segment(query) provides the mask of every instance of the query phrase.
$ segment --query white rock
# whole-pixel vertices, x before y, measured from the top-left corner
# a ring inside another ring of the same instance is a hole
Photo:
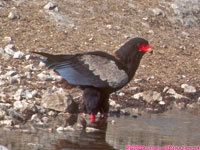
[[[135,91],[140,90],[140,87],[136,86],[137,87],[131,87],[127,90],[131,90]]]
[[[30,99],[33,98],[32,92],[28,91],[30,90],[25,90],[27,91],[24,91],[24,96],[26,99]]]
[[[13,76],[8,79],[9,83],[10,84],[14,84],[18,82],[18,78],[15,76]]]
[[[6,37],[8,36],[4,37],[4,41],[7,42],[11,42],[12,40],[12,38],[10,37]]]
[[[54,79],[48,74],[41,73],[36,76],[41,80],[48,81],[52,81]]]
[[[6,2],[4,1],[0,1],[0,7],[4,7],[6,4]],[[0,148],[0,150],[1,150],[1,149]]]
[[[166,93],[173,95],[176,95],[177,94],[175,90],[171,88],[169,89],[168,89]]]
[[[63,129],[66,131],[75,131],[75,130],[72,126],[68,126]]]
[[[100,130],[92,127],[86,127],[86,132],[95,132]]]
[[[30,93],[32,93],[32,98],[33,98],[38,95],[38,91],[36,90],[34,90]]]
[[[55,9],[57,6],[58,5],[54,2],[50,2],[46,4],[43,8],[49,10]]]
[[[134,79],[135,84],[136,83],[138,83],[142,82],[142,79]]]
[[[26,78],[30,79],[31,77],[31,72],[26,72],[23,74],[27,77]]]
[[[22,89],[18,89],[14,95],[14,99],[18,101],[22,99],[22,97],[24,90]]]
[[[138,93],[136,94],[135,94],[131,97],[135,99],[141,99],[139,98],[143,97],[143,93]]]
[[[163,90],[164,93],[168,91],[169,89],[169,87],[167,85]]]
[[[196,88],[194,86],[186,85],[188,84],[183,84],[182,83],[181,88],[183,88],[185,93],[196,93]]]
[[[28,103],[24,100],[20,101],[19,99],[17,102],[16,100],[13,104],[15,110],[24,110],[28,107],[29,103]]]
[[[26,60],[29,60],[31,57],[31,55],[27,55],[25,56]]]
[[[13,121],[11,120],[0,120],[0,124],[3,125],[5,125],[11,127],[13,123]]]
[[[17,72],[15,71],[9,71],[4,75],[7,76],[13,76],[17,74]]]
[[[7,44],[9,45],[5,46],[4,51],[8,54],[12,56],[14,56],[15,52],[13,51],[14,45],[12,44]]]
[[[39,66],[41,67],[45,67],[47,65],[45,63],[40,61]]]
[[[25,56],[23,52],[19,51],[17,52],[15,52],[13,58],[20,59],[24,58],[24,56]]]
[[[165,102],[163,101],[159,101],[160,106],[161,105],[165,105]]]
[[[124,96],[126,94],[122,92],[121,93],[120,91],[119,96]]]
[[[109,104],[114,107],[115,107],[116,103],[114,100],[109,99]]]
[[[32,70],[34,70],[34,64],[30,64],[24,67],[24,68]]]
[[[59,127],[55,130],[60,131],[64,131],[64,127],[60,126],[62,127]]]
[[[7,147],[0,145],[0,150],[9,150]]]
[[[0,119],[1,121],[4,117],[5,115],[6,117],[6,112],[5,111],[0,109]]]
[[[112,25],[108,24],[110,25],[106,25],[106,28],[111,29],[112,29]]]
[[[159,8],[155,8],[153,9],[149,9],[153,12],[154,16],[162,15],[163,13],[163,11]]]
[[[13,12],[10,12],[8,15],[9,20],[10,19],[15,19],[19,17]]]

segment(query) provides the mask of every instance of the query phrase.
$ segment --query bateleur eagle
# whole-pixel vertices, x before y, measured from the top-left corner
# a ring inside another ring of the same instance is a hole
[[[54,55],[42,52],[32,52],[41,55],[47,58],[45,62],[48,68],[52,69],[60,75],[68,84],[78,86],[84,91],[83,95],[84,107],[85,111],[91,115],[91,122],[94,122],[96,113],[100,112],[103,117],[107,117],[107,113],[109,112],[109,95],[114,92],[120,89],[130,82],[134,75],[140,63],[142,56],[147,52],[152,53],[152,49],[149,44],[148,41],[142,38],[133,38],[126,43],[118,50],[113,54],[109,54],[101,51],[97,51],[84,53],[80,53],[73,55]]]

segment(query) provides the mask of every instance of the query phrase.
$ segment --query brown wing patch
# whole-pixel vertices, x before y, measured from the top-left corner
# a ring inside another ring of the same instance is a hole
[[[110,87],[116,88],[122,86],[128,82],[128,77],[127,73],[123,70],[120,70],[116,64],[115,61],[107,59],[107,58],[99,56],[93,55],[83,55],[81,58],[81,59],[84,63],[84,64],[88,65],[90,71],[92,71],[94,75],[95,75],[99,76],[102,81],[107,81]]]

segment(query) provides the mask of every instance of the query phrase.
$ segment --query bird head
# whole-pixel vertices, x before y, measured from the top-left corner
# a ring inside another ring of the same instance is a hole
[[[134,59],[138,58],[138,59],[140,58],[147,52],[152,54],[153,53],[152,49],[147,40],[146,40],[142,38],[136,37],[138,38],[134,38],[125,43],[120,49],[116,51],[114,55],[122,61],[129,61],[129,59]]]

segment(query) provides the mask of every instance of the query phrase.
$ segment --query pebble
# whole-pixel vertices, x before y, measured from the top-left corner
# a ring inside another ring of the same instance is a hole
[[[136,86],[137,87],[131,87],[127,90],[131,90],[135,91],[140,90],[140,87]]]
[[[112,25],[108,24],[110,25],[106,25],[106,28],[111,29],[112,29]]]
[[[126,93],[121,92],[117,95],[122,96],[126,95],[124,94]]]
[[[138,93],[136,94],[135,94],[131,97],[135,99],[141,99],[139,98],[143,97],[143,93]]]
[[[23,101],[20,100],[18,100],[14,102],[13,105],[15,107],[12,107],[16,110],[24,110],[28,107],[29,103],[26,102],[26,100],[21,100]]]
[[[52,10],[56,8],[57,6],[58,5],[54,2],[50,2],[46,4],[43,8],[47,10]]]
[[[15,44],[7,44],[9,45],[5,46],[4,51],[8,54],[12,56],[14,56],[15,52],[13,51],[14,45]]]
[[[7,147],[0,145],[0,150],[9,150]]]
[[[6,4],[6,2],[4,1],[0,1],[0,7],[4,7]]]
[[[72,126],[68,126],[63,129],[66,131],[75,131],[75,130]]]
[[[21,89],[18,89],[15,93],[13,97],[14,97],[14,99],[18,101],[22,99],[23,91],[25,90]]]
[[[15,52],[13,58],[20,59],[24,58],[24,56],[25,56],[23,52],[19,51],[17,52]]]
[[[64,127],[60,126],[62,127],[59,127],[55,130],[60,131],[64,131]]]
[[[53,79],[49,74],[41,73],[36,76],[41,80],[48,81],[52,81]]]
[[[114,124],[117,122],[114,120],[112,120],[111,123]]]
[[[134,79],[134,82],[136,83],[140,83],[144,80],[140,79]]]
[[[165,105],[165,102],[163,101],[159,101],[160,106],[161,105]]]
[[[13,70],[9,71],[4,75],[7,76],[13,76],[17,74],[17,72],[15,71],[11,71]]]
[[[194,86],[186,85],[188,84],[183,84],[182,83],[181,88],[183,88],[185,93],[196,93],[196,88]]]
[[[154,16],[158,16],[164,14],[164,12],[159,8],[154,8],[150,9],[153,13]]]
[[[5,38],[4,36],[4,41],[7,42],[11,42],[12,40],[12,38],[7,36]]]
[[[17,13],[13,12],[11,12],[8,14],[8,18],[11,19],[19,19],[20,17]]]

